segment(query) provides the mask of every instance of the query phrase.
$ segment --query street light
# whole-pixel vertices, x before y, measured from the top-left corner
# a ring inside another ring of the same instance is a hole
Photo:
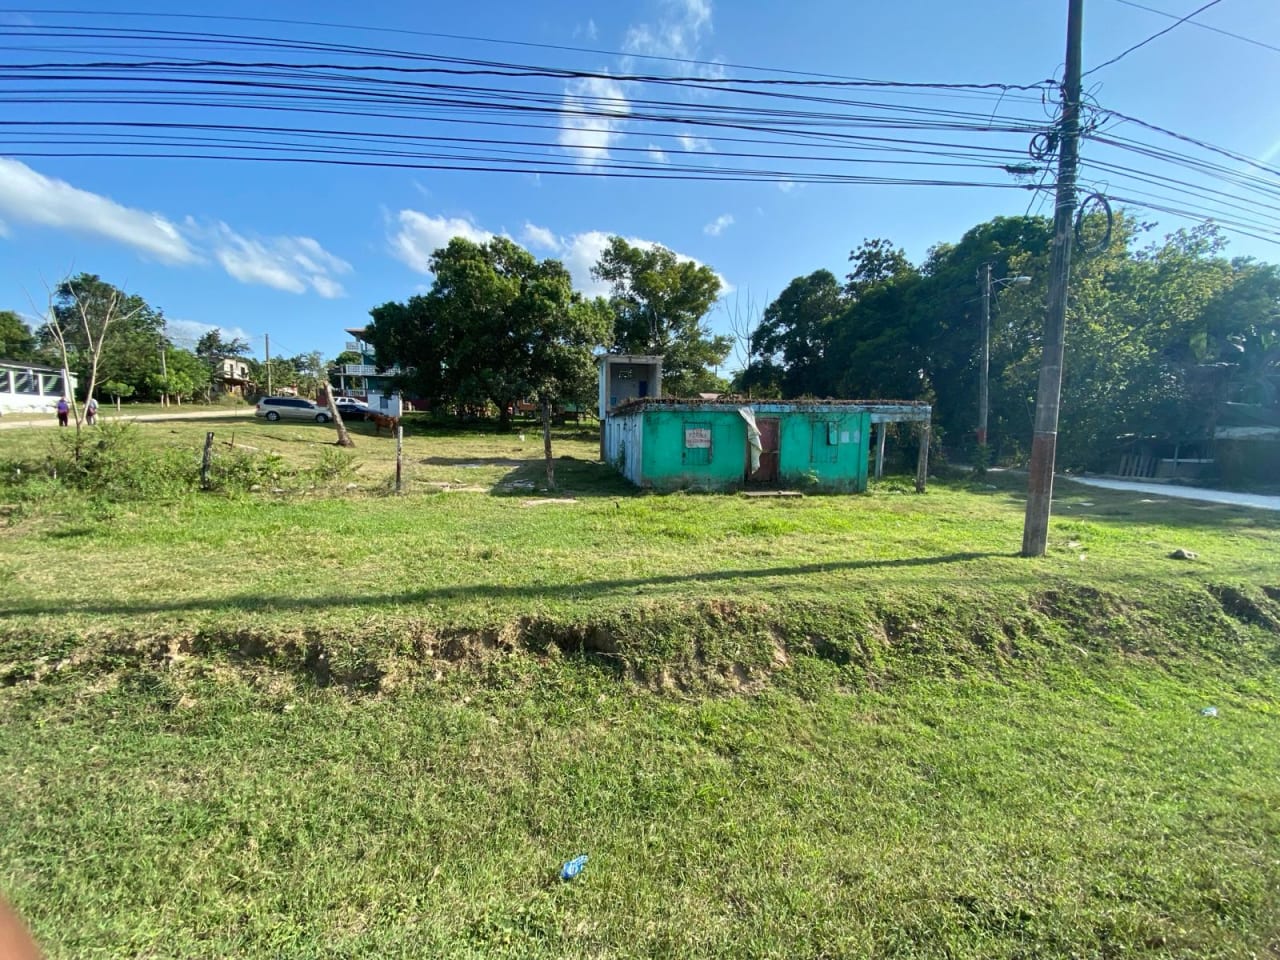
[[[977,431],[977,439],[979,446],[979,468],[985,469],[987,462],[987,444],[989,397],[990,321],[990,307],[994,290],[1003,284],[1024,285],[1031,283],[1031,277],[1023,275],[1008,277],[993,281],[991,276],[992,264],[988,262],[980,267],[979,278],[982,289],[982,318],[980,376],[979,421]]]

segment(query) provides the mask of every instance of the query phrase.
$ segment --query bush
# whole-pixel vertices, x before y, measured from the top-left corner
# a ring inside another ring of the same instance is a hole
[[[79,434],[59,433],[43,460],[0,459],[0,490],[20,503],[46,499],[71,489],[102,501],[123,502],[178,498],[200,490],[201,447],[170,444],[159,448],[146,444],[135,424],[108,421],[93,430]],[[256,484],[275,485],[296,474],[278,454],[238,449],[214,452],[209,475],[210,489],[225,493],[246,492]],[[322,459],[321,466],[339,476],[352,465],[340,457]]]
[[[310,473],[319,481],[334,481],[351,476],[355,469],[355,456],[349,452],[333,447],[326,447],[322,449],[319,461],[310,469]]]

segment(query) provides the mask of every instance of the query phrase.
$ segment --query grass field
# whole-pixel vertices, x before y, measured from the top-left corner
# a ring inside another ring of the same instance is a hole
[[[251,406],[245,402],[229,398],[223,401],[209,404],[197,402],[175,403],[164,405],[157,403],[123,403],[118,407],[110,400],[100,400],[100,420],[107,421],[118,417],[127,418],[131,417],[200,412],[214,412],[234,410],[248,411]],[[51,412],[43,413],[8,412],[0,422],[26,421],[43,422],[56,420],[56,414]]]
[[[935,482],[924,497],[892,478],[863,496],[754,500],[734,496],[637,494],[597,462],[590,433],[558,434],[557,492],[540,491],[540,438],[410,429],[405,441],[408,494],[389,495],[394,445],[358,424],[353,461],[334,454],[331,430],[310,425],[191,423],[138,427],[133,441],[168,465],[145,478],[131,465],[104,467],[116,493],[108,498],[40,472],[61,456],[46,432],[17,430],[0,437],[0,584],[0,881],[53,956],[1255,957],[1280,947],[1280,516],[1061,485],[1047,559],[1018,559],[1022,503],[1016,480]],[[195,493],[165,471],[191,471],[205,430],[214,429],[226,486]],[[557,865],[580,852],[592,856],[582,878],[560,884]],[[1199,552],[1192,562],[1168,559],[1176,546]]]

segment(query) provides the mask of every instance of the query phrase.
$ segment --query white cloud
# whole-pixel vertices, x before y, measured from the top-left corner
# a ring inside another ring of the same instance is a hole
[[[597,164],[609,158],[608,148],[621,137],[621,123],[630,112],[630,105],[620,84],[606,77],[590,77],[566,82],[561,121],[564,127],[559,134],[560,144],[587,164]],[[607,114],[587,116],[579,115],[582,111]]]
[[[178,346],[192,350],[200,337],[212,330],[219,330],[224,340],[242,339],[252,344],[254,339],[247,331],[237,326],[230,327],[222,325],[204,323],[199,321],[166,318],[164,334]]]
[[[437,217],[411,210],[404,210],[399,213],[400,231],[391,239],[392,254],[420,273],[430,273],[430,254],[447,244],[452,237],[461,236],[478,243],[485,243],[496,235],[468,219]],[[524,244],[551,252],[570,272],[575,288],[589,296],[608,295],[609,285],[592,277],[591,269],[595,266],[613,234],[595,229],[561,237],[548,228],[525,222],[520,237]],[[633,237],[625,237],[632,246],[648,249],[661,245],[654,241]],[[673,251],[679,260],[702,265],[696,258]],[[722,285],[722,295],[733,291],[733,286],[717,273]]]
[[[711,152],[713,149],[711,144],[707,139],[692,136],[687,135],[679,135],[677,138],[683,149],[688,152]]]
[[[349,274],[353,270],[350,264],[328,252],[314,238],[282,236],[259,239],[245,236],[220,221],[214,228],[204,229],[197,227],[189,220],[193,230],[207,235],[214,257],[229,275],[242,283],[262,285],[297,294],[305,293],[309,288],[327,300],[345,296],[345,289],[333,276]]]
[[[663,16],[654,24],[643,23],[631,26],[625,35],[623,48],[626,53],[662,57],[690,58],[695,55],[704,36],[712,31],[712,0],[663,0]]]
[[[727,227],[731,226],[735,221],[734,217],[730,214],[722,214],[713,221],[704,226],[703,232],[710,236],[717,237],[721,235]]]
[[[797,185],[796,181],[787,180],[783,180],[777,182],[778,189],[784,193],[791,193]]]
[[[409,267],[421,273],[430,273],[430,256],[437,250],[446,246],[452,237],[462,237],[477,243],[486,243],[493,238],[494,234],[477,226],[466,218],[434,217],[414,210],[406,209],[398,213],[399,230],[390,238],[392,253]]]
[[[649,157],[653,162],[665,164],[670,162],[669,158],[666,152],[656,145],[650,143],[647,147],[647,153]]]
[[[352,265],[328,252],[314,238],[281,236],[258,239],[246,237],[223,222],[207,227],[190,216],[178,223],[162,215],[124,206],[109,198],[44,175],[19,162],[0,157],[0,209],[10,220],[102,237],[131,247],[144,256],[166,264],[182,265],[206,262],[211,257],[239,282],[261,284],[299,294],[311,290],[328,299],[345,295],[336,277],[352,272]],[[10,232],[6,223],[0,220],[0,237]]]
[[[124,206],[107,197],[77,188],[64,181],[48,177],[15,160],[0,158],[0,211],[12,220],[99,236],[125,244],[163,263],[180,264],[197,262],[200,257],[171,221],[158,214]]]
[[[560,259],[569,271],[574,281],[575,287],[588,296],[608,295],[610,288],[608,283],[598,280],[591,275],[591,268],[595,266],[613,234],[602,231],[586,231],[562,239]],[[626,241],[634,247],[649,249],[662,245],[653,241],[634,237],[625,237]],[[721,283],[721,295],[730,293],[734,288],[723,276],[716,273]],[[678,260],[702,265],[699,260],[673,250]]]
[[[594,19],[589,18],[585,25],[580,24],[574,28],[573,35],[573,39],[582,39],[593,42],[598,39],[598,29]]]
[[[523,229],[522,238],[528,246],[551,250],[557,250],[561,247],[559,240],[551,230],[526,222]]]

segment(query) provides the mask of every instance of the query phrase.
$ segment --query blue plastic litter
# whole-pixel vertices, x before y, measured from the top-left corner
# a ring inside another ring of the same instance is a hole
[[[585,867],[588,861],[588,855],[580,855],[565,863],[562,867],[560,874],[560,878],[565,881],[571,880],[577,877]]]
[[[1202,709],[1201,712],[1202,716],[1209,717],[1218,717],[1218,709],[1214,706],[1209,706]]]

